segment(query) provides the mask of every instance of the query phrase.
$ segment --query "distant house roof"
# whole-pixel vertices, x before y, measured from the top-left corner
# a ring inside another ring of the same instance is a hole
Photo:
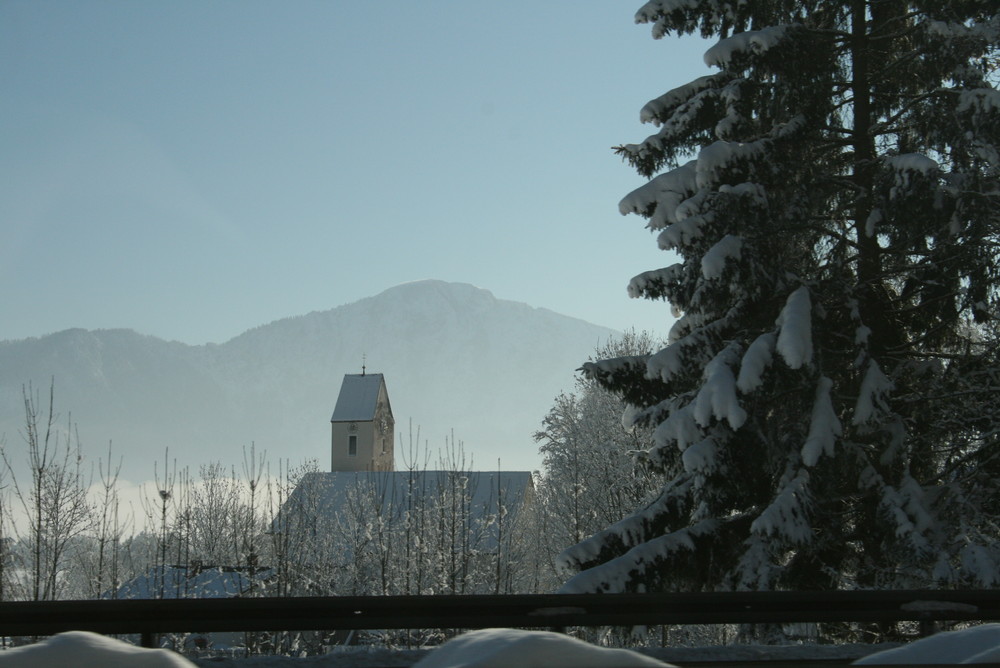
[[[148,572],[123,583],[114,593],[108,592],[102,593],[102,598],[132,599],[179,598],[231,598],[243,596],[251,589],[251,579],[256,587],[262,587],[274,574],[272,568],[256,568],[251,576],[249,567],[240,567],[169,565],[164,567],[154,566]]]
[[[380,388],[384,386],[384,378],[382,374],[348,374],[344,377],[331,422],[370,421],[374,420]]]

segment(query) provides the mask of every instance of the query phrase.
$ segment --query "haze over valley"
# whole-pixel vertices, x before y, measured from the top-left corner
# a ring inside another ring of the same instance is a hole
[[[532,470],[541,466],[533,436],[558,392],[572,389],[574,371],[615,331],[522,303],[497,299],[489,291],[464,284],[429,280],[400,285],[355,303],[264,324],[224,343],[193,346],[123,330],[68,330],[36,338],[0,342],[0,431],[16,462],[23,441],[24,421],[22,386],[31,383],[46,403],[50,379],[55,378],[55,406],[63,429],[70,413],[89,461],[106,455],[109,440],[116,456],[123,456],[122,478],[135,481],[153,477],[153,461],[163,461],[165,448],[180,466],[193,468],[215,461],[238,467],[251,441],[273,462],[287,460],[294,465],[315,457],[323,470],[329,467],[329,420],[344,373],[360,373],[363,360],[368,372],[384,373],[397,426],[397,468],[409,446],[409,421],[433,454],[453,432],[476,469],[503,469]]]

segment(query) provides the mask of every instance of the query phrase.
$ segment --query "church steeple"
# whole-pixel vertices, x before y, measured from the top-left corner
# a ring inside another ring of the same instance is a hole
[[[366,470],[389,471],[394,470],[394,421],[383,375],[379,374],[367,375],[364,363],[361,375],[345,375],[331,420],[331,471],[362,471]]]

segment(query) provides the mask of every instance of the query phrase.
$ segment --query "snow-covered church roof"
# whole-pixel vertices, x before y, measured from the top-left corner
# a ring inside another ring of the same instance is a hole
[[[338,399],[330,422],[374,421],[380,390],[385,387],[383,374],[375,374],[348,374],[344,376]],[[388,398],[386,393],[386,402],[388,406]]]
[[[311,494],[317,510],[323,513],[331,513],[344,506],[344,498],[350,490],[363,486],[365,490],[377,489],[380,497],[402,499],[409,491],[424,496],[454,486],[457,481],[468,496],[470,505],[487,513],[497,511],[498,498],[505,503],[519,503],[528,489],[533,488],[532,474],[527,471],[452,471],[432,470],[404,471],[317,472],[307,473],[288,499],[293,503],[302,501],[296,495]]]
[[[502,514],[513,519],[525,505],[531,503],[534,487],[531,473],[526,471],[405,471],[314,472],[304,475],[281,509],[272,526],[274,532],[294,531],[306,525],[313,531],[324,524],[335,525],[338,515],[362,500],[382,508],[383,518],[391,523],[402,519],[404,512],[415,503],[429,509],[436,503],[441,503],[451,493],[462,497],[460,503],[468,513],[469,525],[492,525],[495,518]],[[483,537],[483,548],[490,549],[496,545],[496,526],[490,526]]]

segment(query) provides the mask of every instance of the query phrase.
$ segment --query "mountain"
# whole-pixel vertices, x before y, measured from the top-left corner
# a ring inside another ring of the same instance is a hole
[[[254,442],[259,452],[265,449],[273,467],[280,460],[297,464],[314,457],[325,470],[329,465],[329,421],[344,373],[359,373],[364,359],[369,372],[384,373],[397,426],[397,468],[409,449],[409,422],[420,429],[420,442],[432,452],[431,467],[452,431],[477,469],[520,469],[538,468],[537,447],[532,438],[559,391],[571,389],[575,369],[614,331],[521,303],[496,299],[490,292],[472,286],[431,280],[404,284],[355,303],[262,325],[220,345],[191,346],[123,330],[69,330],[38,338],[0,342],[0,430],[14,459],[23,459],[23,386],[31,383],[45,402],[51,377],[55,379],[55,404],[63,429],[71,416],[89,461],[106,455],[109,440],[124,459],[122,477],[133,481],[152,478],[154,460],[162,463],[166,447],[179,466],[193,469],[216,460],[240,469],[244,447]]]

